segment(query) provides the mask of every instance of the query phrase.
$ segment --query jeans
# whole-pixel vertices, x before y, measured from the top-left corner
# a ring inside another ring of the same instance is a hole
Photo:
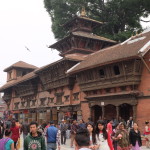
[[[57,147],[56,143],[47,143],[47,150],[56,150]]]
[[[66,144],[66,131],[62,131],[61,134],[61,144]]]

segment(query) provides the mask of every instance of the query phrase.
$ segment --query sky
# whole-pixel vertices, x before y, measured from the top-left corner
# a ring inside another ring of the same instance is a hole
[[[51,30],[51,21],[50,17],[46,11],[44,7],[43,0],[0,0],[0,86],[1,86],[6,83],[6,74],[3,70],[13,64],[19,61],[23,61],[36,66],[39,67],[46,65],[59,59],[61,59],[60,58],[57,51],[47,48],[47,45],[50,45],[56,42],[56,41],[53,34]],[[145,28],[148,24],[142,24]],[[29,51],[24,47],[26,47],[31,51]]]
[[[18,61],[24,61],[30,64],[32,64],[38,67],[40,67],[60,59],[56,50],[52,50],[49,48],[47,48],[47,45],[50,45],[56,42],[56,41],[53,34],[51,30],[51,20],[49,15],[44,7],[43,0],[0,0],[0,86],[2,86],[6,81],[6,73],[2,71],[9,66],[13,64]],[[29,48],[29,52],[25,47]]]

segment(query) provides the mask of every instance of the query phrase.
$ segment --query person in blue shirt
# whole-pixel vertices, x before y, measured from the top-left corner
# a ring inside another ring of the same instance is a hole
[[[60,150],[60,134],[61,136],[60,130],[59,130],[54,126],[54,122],[52,121],[50,121],[50,127],[48,127],[46,135],[47,135],[47,150],[56,150],[57,146],[58,143],[58,150]]]

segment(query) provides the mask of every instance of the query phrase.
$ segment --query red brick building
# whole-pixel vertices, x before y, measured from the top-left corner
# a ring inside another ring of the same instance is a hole
[[[58,50],[63,58],[55,62],[39,68],[24,62],[19,62],[5,69],[8,75],[7,83],[0,88],[0,91],[5,93],[3,99],[7,102],[8,109],[14,113],[15,117],[23,121],[26,120],[28,121],[35,120],[41,123],[45,120],[49,120],[53,119],[56,123],[63,118],[68,119],[78,119],[82,118],[86,121],[90,116],[95,122],[100,118],[105,118],[109,119],[121,117],[126,120],[131,116],[142,126],[143,126],[145,120],[149,120],[149,113],[150,89],[148,80],[149,78],[150,65],[149,61],[150,55],[149,51],[150,45],[150,32],[142,33],[133,37],[122,43],[116,45],[116,42],[96,35],[91,32],[95,29],[103,24],[102,23],[81,15],[82,16],[77,16],[65,24],[63,25],[70,33],[63,39],[50,46],[50,47]]]

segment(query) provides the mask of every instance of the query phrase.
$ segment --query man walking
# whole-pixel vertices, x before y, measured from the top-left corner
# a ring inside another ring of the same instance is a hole
[[[79,127],[78,128],[77,121],[75,120],[73,120],[73,122],[71,126],[71,148],[73,148],[73,145],[76,133]]]
[[[35,122],[31,122],[30,125],[30,135],[27,135],[24,141],[24,150],[46,150],[45,140],[41,133],[37,131],[38,129],[38,124]]]
[[[50,121],[50,127],[48,127],[47,132],[46,136],[47,134],[47,150],[56,150],[57,146],[58,143],[58,150],[60,150],[60,131],[58,131],[58,129],[54,126],[54,122],[52,121]]]
[[[68,127],[65,120],[63,119],[61,124],[60,124],[61,138],[61,144],[63,145],[64,144],[65,146],[66,142],[66,132]]]

